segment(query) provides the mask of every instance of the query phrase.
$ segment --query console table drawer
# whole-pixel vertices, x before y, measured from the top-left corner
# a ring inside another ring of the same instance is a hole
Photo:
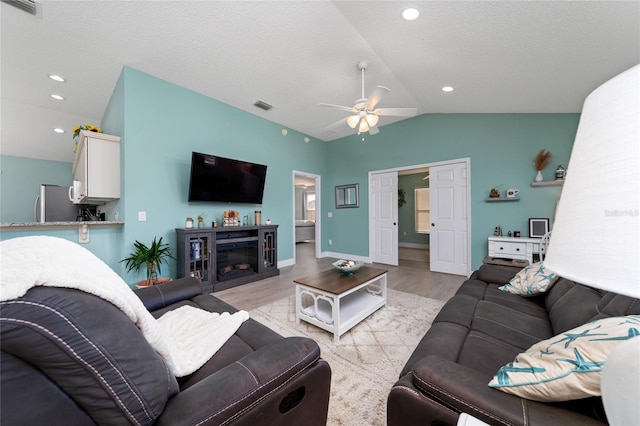
[[[493,236],[488,238],[488,254],[490,258],[496,258],[526,260],[531,264],[533,263],[533,258],[534,254],[540,255],[540,251],[543,250],[543,255],[545,250],[541,248],[541,239],[537,238],[504,237],[498,236]]]
[[[495,242],[495,253],[498,255],[504,254],[511,255],[526,255],[526,245],[521,243],[501,242]]]

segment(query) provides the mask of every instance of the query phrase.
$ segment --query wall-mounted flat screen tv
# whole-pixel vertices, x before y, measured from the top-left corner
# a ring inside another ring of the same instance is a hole
[[[233,159],[193,152],[192,156],[188,202],[199,201],[241,203],[262,204],[267,166]]]

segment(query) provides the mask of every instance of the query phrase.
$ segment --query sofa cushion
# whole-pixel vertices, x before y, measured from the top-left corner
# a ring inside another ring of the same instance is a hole
[[[640,336],[640,316],[624,316],[607,318],[588,323],[536,344],[499,370],[488,385],[527,399],[550,402],[571,400],[600,395],[600,381],[602,369],[611,351],[623,341]]]
[[[22,298],[2,302],[1,344],[3,352],[21,359],[39,370],[75,401],[97,424],[107,424],[115,419],[126,419],[133,424],[152,424],[162,412],[168,399],[178,392],[178,384],[163,361],[149,344],[134,323],[115,306],[93,295],[72,289],[47,287],[36,287],[31,289]]]
[[[544,298],[541,296],[535,296],[526,298],[499,290],[499,284],[487,283],[479,280],[471,279],[464,282],[455,295],[463,294],[476,298],[474,299],[489,301],[502,306],[513,308],[525,313],[543,318],[548,318],[548,314],[544,304]]]
[[[536,262],[524,268],[520,271],[506,284],[498,288],[503,291],[527,297],[546,292],[555,282],[559,278],[556,274],[544,267],[543,262]]]
[[[478,302],[473,317],[473,321],[471,329],[493,337],[498,340],[506,342],[523,350],[538,342],[554,335],[551,325],[547,317],[531,314],[523,310],[519,309],[519,304],[513,307],[509,307],[492,302],[482,300]]]

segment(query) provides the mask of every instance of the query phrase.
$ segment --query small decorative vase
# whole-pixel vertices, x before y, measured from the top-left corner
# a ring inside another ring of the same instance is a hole
[[[539,171],[538,169],[535,179],[536,182],[541,182],[543,181],[543,177],[540,169]]]

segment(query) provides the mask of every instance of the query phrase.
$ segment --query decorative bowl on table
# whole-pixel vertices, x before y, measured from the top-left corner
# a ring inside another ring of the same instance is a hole
[[[342,275],[346,275],[348,276],[352,275],[357,271],[363,266],[364,262],[360,261],[337,260],[331,264],[335,268],[339,270]]]

